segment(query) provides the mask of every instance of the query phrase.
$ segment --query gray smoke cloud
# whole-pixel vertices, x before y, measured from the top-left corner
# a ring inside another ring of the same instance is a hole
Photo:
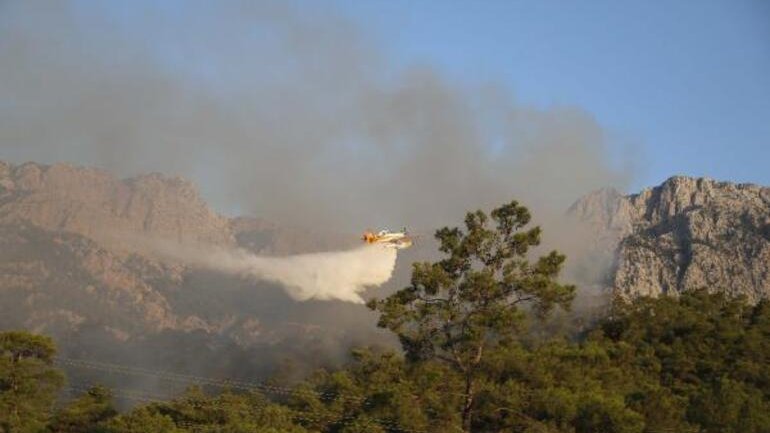
[[[458,221],[467,209],[487,208],[515,197],[531,206],[542,219],[556,210],[560,213],[583,192],[607,185],[625,186],[630,177],[626,166],[611,163],[609,136],[589,113],[573,106],[533,107],[518,103],[509,90],[493,84],[479,85],[452,82],[430,67],[395,69],[376,44],[349,22],[329,12],[277,3],[231,2],[186,2],[183,11],[168,11],[158,4],[112,7],[102,3],[32,2],[0,2],[0,157],[13,161],[64,161],[101,166],[123,175],[155,171],[184,175],[200,184],[208,201],[226,213],[255,214],[278,221],[350,231],[372,226],[410,226],[427,229]]]
[[[407,226],[422,236],[413,248],[402,251],[392,285],[408,285],[408,262],[436,255],[429,234],[440,226],[459,223],[467,210],[488,209],[514,198],[532,208],[535,222],[544,224],[546,245],[564,250],[573,264],[591,242],[590,234],[562,216],[570,204],[585,192],[609,185],[624,189],[634,174],[632,160],[616,157],[623,146],[586,111],[572,106],[533,106],[519,102],[509,88],[492,83],[456,83],[431,66],[398,67],[378,44],[348,20],[304,2],[302,9],[283,2],[182,2],[183,7],[170,11],[164,2],[0,1],[0,158],[18,163],[30,160],[47,163],[62,161],[99,166],[124,177],[153,171],[184,176],[198,183],[207,201],[223,213],[256,215],[281,224],[306,227],[311,231],[348,233],[370,228]],[[395,256],[377,256],[378,272],[370,276],[372,259],[356,251],[284,258],[256,257],[245,252],[171,249],[169,258],[210,269],[279,283],[295,299],[340,299],[359,302],[362,288],[377,284],[390,270]],[[319,323],[329,334],[326,351],[344,358],[349,344],[391,340],[377,333],[374,316],[364,308],[321,302],[292,303],[264,282],[241,289],[240,279],[193,272],[182,297],[207,310],[256,316],[266,328],[286,322]],[[189,354],[189,341],[173,337],[154,350],[126,350],[113,355],[149,365],[168,365],[161,354]],[[610,262],[604,258],[580,265],[582,274],[601,276]],[[220,370],[227,355],[216,349],[208,363],[200,360],[200,371]],[[329,263],[352,274],[344,281],[330,279]],[[83,345],[110,353],[116,347],[96,343],[85,333]],[[270,348],[243,359],[261,361]],[[298,357],[316,363],[317,354]],[[318,274],[334,285],[318,284]],[[393,287],[386,287],[372,294],[380,296]]]

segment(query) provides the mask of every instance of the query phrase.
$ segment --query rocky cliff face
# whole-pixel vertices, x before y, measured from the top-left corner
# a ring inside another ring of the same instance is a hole
[[[76,167],[66,164],[48,166],[32,163],[15,166],[0,161],[0,224],[26,222],[42,228],[80,234],[90,238],[103,240],[119,238],[121,234],[140,235],[155,238],[160,237],[182,242],[192,242],[232,246],[234,238],[229,228],[229,221],[206,206],[191,183],[179,178],[166,178],[156,173],[123,180],[115,179],[107,173],[98,169]]]
[[[119,180],[102,171],[63,164],[48,166],[31,163],[15,166],[0,162],[0,304],[4,313],[0,325],[18,326],[60,336],[97,324],[120,340],[165,329],[180,330],[200,329],[210,331],[213,327],[195,315],[181,317],[175,313],[163,291],[183,283],[182,267],[159,263],[124,250],[118,241],[126,235],[167,238],[179,241],[233,244],[234,239],[226,219],[208,209],[189,182],[155,175]]]
[[[0,162],[0,329],[23,328],[54,336],[65,354],[74,353],[114,362],[154,365],[194,362],[198,372],[219,371],[231,376],[277,365],[280,358],[289,357],[317,360],[340,355],[327,350],[350,338],[343,316],[361,324],[361,311],[344,312],[345,306],[315,308],[293,303],[279,287],[186,267],[146,255],[132,239],[163,239],[180,243],[240,247],[266,254],[283,254],[331,247],[332,240],[251,218],[226,218],[210,209],[190,182],[155,174],[120,180],[103,171],[64,164],[46,165],[31,163],[16,165]],[[224,360],[242,359],[231,371],[217,370]],[[264,351],[265,346],[270,346],[269,355],[249,356],[245,354]],[[324,347],[325,353],[307,357],[307,353]]]
[[[612,290],[621,296],[656,295],[700,288],[744,295],[753,302],[770,296],[770,188],[746,184],[735,184],[702,178],[672,177],[659,186],[626,197],[612,190],[604,190],[592,193],[575,203],[568,212],[588,225],[596,235],[597,247],[614,249],[616,261],[610,279]]]

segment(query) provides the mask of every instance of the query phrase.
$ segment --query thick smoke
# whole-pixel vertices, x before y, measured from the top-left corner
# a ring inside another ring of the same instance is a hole
[[[390,279],[396,264],[397,250],[379,245],[368,245],[349,250],[295,255],[278,257],[259,256],[245,250],[185,245],[162,241],[146,241],[138,247],[163,258],[194,266],[280,284],[292,298],[298,301],[317,300],[337,300],[355,303],[365,303],[361,295],[367,288],[378,287]]]
[[[414,248],[401,252],[404,265],[433,253],[429,233],[442,225],[459,223],[467,210],[492,207],[515,198],[532,208],[535,222],[544,224],[547,245],[567,250],[571,264],[589,242],[584,232],[564,222],[563,213],[578,196],[607,184],[623,189],[634,170],[619,155],[626,150],[583,109],[564,105],[532,106],[517,100],[511,89],[492,83],[457,83],[430,66],[398,66],[378,44],[348,21],[305,2],[299,9],[286,2],[229,2],[185,1],[181,7],[170,8],[166,2],[0,1],[0,158],[19,163],[28,160],[96,165],[125,176],[155,171],[185,176],[200,185],[206,200],[223,213],[256,215],[281,224],[306,227],[315,232],[357,232],[367,227],[407,227],[423,235]],[[362,288],[388,280],[396,251],[361,250],[277,258],[256,257],[244,252],[166,247],[154,251],[197,266],[279,283],[296,299],[338,299],[360,303]],[[326,352],[344,355],[353,339],[341,344],[339,335],[357,336],[365,344],[391,337],[375,336],[374,316],[364,309],[319,302],[292,303],[269,284],[241,287],[219,275],[192,275],[178,302],[225,316],[235,311],[270,326],[291,322],[316,323],[331,335]],[[115,359],[148,357],[146,365],[167,365],[165,354],[183,357],[186,364],[199,359],[176,333],[154,349],[115,351]],[[217,348],[199,370],[222,369],[228,358]],[[407,266],[396,271],[395,284],[408,284]],[[241,359],[259,362],[276,348]],[[91,349],[102,347],[84,333],[83,340]],[[607,261],[589,264],[600,274]],[[314,363],[319,356],[304,354],[300,358]]]
[[[284,3],[226,2],[185,2],[184,10],[169,10],[161,5],[128,2],[117,6],[96,2],[10,2],[0,4],[0,159],[70,162],[99,165],[124,175],[155,171],[184,175],[200,184],[208,201],[226,213],[245,213],[302,226],[351,231],[371,226],[408,226],[427,231],[459,220],[468,209],[487,208],[515,197],[534,208],[537,221],[564,210],[582,193],[608,185],[623,187],[628,179],[627,166],[611,162],[619,147],[589,114],[579,108],[566,106],[533,107],[518,102],[508,89],[492,84],[455,83],[429,67],[396,67],[368,36],[340,17],[308,6],[298,9]]]

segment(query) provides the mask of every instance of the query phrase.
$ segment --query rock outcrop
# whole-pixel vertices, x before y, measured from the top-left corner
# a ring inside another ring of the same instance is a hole
[[[612,289],[618,295],[628,297],[643,295],[675,294],[690,289],[704,289],[745,296],[753,302],[770,297],[770,188],[747,184],[737,184],[706,179],[676,176],[669,179],[659,186],[626,197],[612,190],[602,190],[588,195],[577,202],[570,208],[569,213],[587,224],[596,235],[597,248],[614,248],[616,261],[610,278]]]
[[[153,174],[120,180],[101,170],[63,164],[45,165],[33,163],[14,165],[0,161],[0,329],[26,329],[55,337],[62,355],[201,374],[243,377],[265,375],[289,359],[298,369],[343,360],[352,339],[378,340],[363,335],[376,327],[354,326],[373,321],[370,312],[359,307],[326,303],[295,303],[276,285],[194,268],[152,255],[153,241],[169,246],[173,242],[189,246],[239,247],[263,254],[287,254],[339,247],[339,237],[298,230],[254,218],[228,218],[210,209],[189,181]],[[120,387],[124,378],[97,376],[88,378]]]
[[[175,241],[223,245],[233,245],[235,240],[229,228],[229,220],[210,209],[200,197],[192,183],[180,178],[167,178],[157,173],[121,180],[116,179],[106,172],[98,169],[77,167],[67,164],[46,165],[27,163],[17,166],[0,161],[0,225],[26,222],[45,229],[75,233],[105,242],[115,241],[125,234],[133,236],[141,235],[153,238],[164,238]]]
[[[184,286],[184,270],[182,266],[158,262],[128,249],[126,239],[141,237],[221,245],[235,245],[235,239],[229,227],[229,220],[208,208],[190,182],[177,178],[168,178],[155,174],[119,180],[100,170],[63,164],[47,165],[28,163],[17,166],[0,162],[0,300],[3,312],[0,326],[18,326],[61,337],[79,331],[82,327],[97,326],[121,340],[166,330],[216,332],[217,326],[193,314],[178,315],[167,293]]]

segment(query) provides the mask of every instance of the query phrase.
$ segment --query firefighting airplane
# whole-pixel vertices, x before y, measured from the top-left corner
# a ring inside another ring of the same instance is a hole
[[[401,249],[409,248],[413,243],[413,237],[409,235],[405,229],[400,232],[392,232],[386,229],[375,232],[368,230],[364,232],[362,239],[366,244],[379,244],[390,248]]]

